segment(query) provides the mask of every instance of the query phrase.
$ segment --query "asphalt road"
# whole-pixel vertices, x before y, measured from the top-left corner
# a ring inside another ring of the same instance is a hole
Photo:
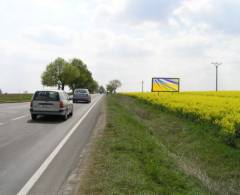
[[[29,112],[29,103],[0,104],[0,194],[7,195],[22,194],[26,193],[31,194],[57,194],[67,177],[77,164],[81,153],[88,142],[91,132],[95,125],[100,111],[100,107],[102,103],[103,97],[99,95],[93,95],[91,104],[74,104],[74,113],[72,117],[65,121],[58,117],[43,117],[36,121],[31,120]]]

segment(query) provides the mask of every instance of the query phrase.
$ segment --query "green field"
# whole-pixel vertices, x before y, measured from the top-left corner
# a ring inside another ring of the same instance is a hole
[[[0,97],[0,103],[10,103],[25,102],[31,101],[32,95],[33,94],[1,94]]]

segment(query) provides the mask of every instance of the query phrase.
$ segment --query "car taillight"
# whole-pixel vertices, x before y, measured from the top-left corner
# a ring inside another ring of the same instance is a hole
[[[33,106],[33,102],[31,100],[30,107],[32,107]]]
[[[64,107],[64,105],[62,101],[59,102],[59,107],[62,108]]]

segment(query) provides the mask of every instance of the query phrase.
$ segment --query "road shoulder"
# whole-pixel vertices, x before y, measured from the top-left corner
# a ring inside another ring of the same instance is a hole
[[[104,101],[101,106],[100,111],[100,113],[96,124],[89,141],[85,148],[82,152],[80,156],[78,164],[76,167],[69,176],[58,193],[58,195],[75,195],[79,194],[80,189],[83,184],[84,186],[84,183],[89,165],[90,160],[91,162],[91,155],[92,151],[95,147],[96,141],[101,134],[105,127],[106,121],[106,100],[102,100]]]

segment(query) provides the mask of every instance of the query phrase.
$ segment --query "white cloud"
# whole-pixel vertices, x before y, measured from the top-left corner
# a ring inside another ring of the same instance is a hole
[[[34,41],[40,44],[52,45],[59,46],[63,46],[69,44],[71,44],[74,39],[75,33],[77,32],[72,32],[72,31],[64,27],[58,26],[33,26],[29,28],[28,28],[23,32],[23,36],[27,39]]]
[[[240,80],[238,80],[240,43],[239,30],[237,23],[239,3],[233,0],[172,0],[168,1],[162,0],[117,0],[113,1],[105,0],[92,0],[88,1],[70,0],[46,0],[40,1],[34,0],[12,1],[1,2],[0,9],[1,13],[0,24],[2,28],[0,34],[0,57],[2,61],[0,65],[0,88],[5,91],[16,92],[27,90],[32,91],[41,87],[40,76],[48,63],[59,56],[69,59],[75,57],[81,58],[86,63],[96,79],[101,84],[106,84],[109,80],[117,78],[123,82],[122,91],[133,91],[140,90],[141,80],[144,80],[146,89],[150,90],[152,76],[181,77],[182,90],[207,90],[214,89],[214,68],[210,63],[214,61],[220,61],[224,63],[220,70],[220,89],[239,89],[237,84]]]
[[[163,22],[168,19],[168,17],[172,15],[173,11],[181,4],[182,0],[167,0],[169,1],[163,0],[147,0],[149,1],[143,0],[131,0],[130,2],[129,0],[124,13],[126,15],[126,19],[128,20],[132,20],[138,22],[148,21]]]

